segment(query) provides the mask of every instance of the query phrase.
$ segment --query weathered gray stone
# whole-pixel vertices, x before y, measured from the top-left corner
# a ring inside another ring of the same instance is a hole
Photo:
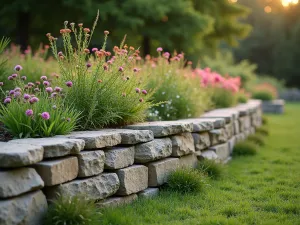
[[[263,101],[262,104],[262,109],[264,113],[282,114],[284,113],[284,109],[285,101],[281,99],[276,99],[278,100],[267,101]]]
[[[203,121],[212,122],[213,124],[213,129],[217,129],[222,128],[225,126],[226,122],[224,118],[199,118],[199,120]]]
[[[230,154],[232,154],[234,146],[235,146],[236,142],[236,138],[234,135],[232,138],[228,140],[228,144],[230,152]]]
[[[226,134],[227,138],[228,139],[232,137],[234,133],[234,129],[233,122],[232,123],[226,124],[225,127]]]
[[[115,207],[120,206],[126,204],[132,203],[134,201],[138,199],[138,198],[137,194],[132,194],[132,195],[120,197],[111,197],[101,201],[97,203],[97,206],[101,208],[111,207]]]
[[[239,104],[238,106],[234,107],[239,113],[239,117],[246,116],[250,114],[251,110],[253,107],[250,106],[252,105],[246,104]]]
[[[121,136],[119,132],[115,130],[101,130],[97,131],[84,131],[72,132],[71,134],[64,136],[66,137],[74,139],[81,139],[85,141],[85,149],[96,149],[100,148],[109,147],[117,145],[121,143]]]
[[[48,207],[46,199],[42,191],[39,190],[34,192],[29,193],[13,198],[5,200],[0,200],[0,224],[3,225],[39,225],[43,224],[42,220],[46,211]]]
[[[234,133],[235,135],[240,133],[239,125],[239,121],[238,120],[234,120],[236,121],[233,121]]]
[[[237,119],[239,115],[239,113],[236,109],[232,108],[225,108],[223,109],[219,109],[213,110],[209,112],[208,112],[201,116],[201,118],[224,118],[227,124]]]
[[[146,166],[140,165],[134,165],[123,169],[119,169],[117,172],[120,182],[120,187],[117,193],[119,195],[129,195],[133,193],[136,193],[147,188],[148,186],[148,169]]]
[[[31,165],[40,161],[42,161],[44,152],[44,150],[42,146],[35,145],[29,144],[18,144],[9,142],[7,143],[1,142],[0,145],[0,168],[11,168],[20,167],[24,166]]]
[[[170,173],[177,169],[179,165],[179,159],[177,158],[166,158],[168,159],[164,159],[154,162],[148,164],[149,178],[149,184],[148,182],[149,187],[156,187],[161,185],[167,182]]]
[[[260,109],[262,105],[262,101],[260,100],[255,99],[251,99],[246,103],[248,104],[255,109]]]
[[[215,121],[213,120],[198,118],[193,118],[189,119],[179,120],[180,121],[185,121],[193,123],[193,128],[192,132],[199,132],[208,131],[214,129],[214,125]]]
[[[130,166],[134,163],[135,147],[133,146],[131,147],[115,147],[111,149],[106,150],[105,153],[105,169],[118,169]]]
[[[180,156],[187,155],[191,153],[195,152],[195,146],[193,137],[191,133],[181,133],[183,134],[173,136],[171,137],[172,145],[172,156]]]
[[[159,188],[148,188],[138,193],[138,197],[141,198],[151,198],[157,196],[159,193]]]
[[[226,160],[230,155],[230,151],[229,148],[228,143],[223,143],[225,144],[222,144],[210,147],[209,150],[211,150],[215,151],[215,152],[218,156],[218,158],[222,161]]]
[[[83,140],[74,139],[70,139],[61,137],[54,137],[52,138],[36,138],[22,139],[18,139],[10,141],[12,143],[19,143],[24,144],[29,143],[42,146],[44,147],[44,158],[48,158],[59,157],[72,154],[77,154],[84,148],[84,144],[85,144]]]
[[[251,120],[250,116],[243,116],[245,117],[240,117],[239,120],[240,128],[240,132],[244,132],[244,131],[249,129],[251,126]]]
[[[153,141],[141,144],[136,145],[135,148],[135,162],[138,163],[144,163],[157,160],[158,159],[165,158],[171,155],[172,153],[172,143],[170,138],[162,138],[158,139],[154,139]]]
[[[17,196],[24,193],[42,188],[44,187],[44,183],[40,177],[37,173],[33,168],[18,168],[18,169],[3,171],[0,170],[0,199],[3,198],[7,198]]]
[[[236,142],[237,143],[243,141],[247,138],[246,137],[244,133],[240,133],[236,135],[235,134]]]
[[[116,173],[103,173],[96,176],[83,179],[75,180],[62,184],[51,187],[44,188],[47,199],[55,199],[57,196],[57,194],[64,195],[68,195],[72,197],[84,193],[86,197],[92,200],[100,200],[108,197],[116,193],[119,188],[120,184],[118,177]]]
[[[192,133],[193,139],[194,139],[195,149],[196,151],[200,151],[205,149],[209,147],[211,145],[209,133],[207,132],[203,132],[205,133]]]
[[[251,134],[255,134],[256,131],[254,127],[250,127],[249,131],[250,133]]]
[[[211,145],[216,145],[221,143],[225,143],[227,140],[228,139],[226,131],[224,128],[220,128],[222,129],[217,129],[210,131],[209,132],[211,143]]]
[[[197,155],[195,154],[191,154],[189,155],[183,156],[179,158],[179,167],[184,168],[196,168],[198,163]]]
[[[161,137],[168,136],[185,132],[192,132],[193,128],[193,123],[186,121],[157,121],[153,122],[141,123],[131,125],[125,127],[129,129],[140,130],[150,130],[154,133],[154,137]]]
[[[34,165],[34,166],[36,170],[43,180],[45,184],[45,186],[51,186],[63,183],[72,180],[76,178],[78,174],[78,161],[77,157],[73,156],[63,158],[54,160],[44,161],[38,163]]]
[[[198,160],[209,159],[207,160],[212,160],[218,162],[220,162],[220,160],[218,156],[215,152],[216,151],[211,150],[207,150],[203,152],[202,151],[201,155],[198,156]]]
[[[109,129],[104,129],[101,131],[115,132],[119,133],[121,136],[121,144],[128,144],[132,145],[134,144],[148,142],[154,139],[154,136],[152,131],[150,130],[141,130],[123,129],[113,129],[115,130]]]
[[[77,155],[78,159],[78,163],[79,167],[78,177],[87,177],[95,175],[97,175],[103,172],[104,168],[105,157],[105,153],[101,150],[96,150],[98,151],[83,151],[79,154]]]

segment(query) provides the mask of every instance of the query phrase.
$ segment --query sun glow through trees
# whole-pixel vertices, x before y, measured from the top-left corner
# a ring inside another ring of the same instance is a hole
[[[288,7],[290,5],[294,5],[299,3],[299,0],[281,0],[282,4],[284,7]]]

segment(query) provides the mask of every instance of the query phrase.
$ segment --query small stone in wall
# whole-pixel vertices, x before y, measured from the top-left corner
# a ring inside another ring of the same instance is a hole
[[[203,152],[198,157],[199,160],[205,159],[212,160],[216,162],[220,162],[220,160],[218,156],[215,152],[216,151],[211,150],[207,150]]]
[[[191,133],[181,133],[183,134],[173,136],[171,137],[172,143],[172,156],[181,156],[190,154],[194,152],[195,152],[195,148],[194,141],[193,137]]]
[[[211,143],[211,145],[216,145],[221,143],[225,143],[227,140],[228,139],[226,131],[223,127],[222,129],[217,129],[210,131],[209,132]]]
[[[97,203],[97,206],[101,208],[110,207],[115,207],[120,206],[126,204],[132,203],[134,201],[138,199],[138,198],[137,194],[132,194],[132,195],[120,197],[110,197]]]
[[[133,146],[131,147],[114,147],[110,149],[106,149],[105,152],[105,169],[118,169],[122,168],[127,167],[133,164],[134,162],[135,147]]]
[[[230,156],[230,152],[228,143],[223,143],[225,144],[222,144],[210,147],[209,150],[211,150],[215,152],[220,160],[223,161],[224,161]]]
[[[190,118],[192,119],[188,119],[178,120],[181,121],[187,121],[193,123],[193,131],[191,132],[201,132],[208,131],[214,129],[214,120],[207,119],[195,118]]]
[[[188,154],[190,155],[186,155],[179,158],[179,167],[184,168],[196,168],[198,163],[197,155],[195,154]]]
[[[138,197],[143,198],[149,198],[157,196],[159,193],[159,188],[148,188],[138,193]]]
[[[77,155],[78,159],[78,163],[79,167],[78,177],[87,177],[95,175],[97,175],[103,172],[104,168],[105,157],[105,153],[101,150],[98,150],[94,151],[83,151],[79,154]]]
[[[209,133],[207,132],[203,132],[205,133],[192,133],[193,139],[194,139],[195,149],[196,151],[200,151],[205,149],[209,147],[211,145]]]

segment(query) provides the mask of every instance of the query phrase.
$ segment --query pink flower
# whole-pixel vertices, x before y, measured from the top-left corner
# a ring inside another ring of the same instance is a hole
[[[167,60],[170,56],[170,53],[166,52],[163,54],[164,59],[165,57]]]
[[[19,71],[23,69],[21,65],[16,65],[14,68],[15,71]]]
[[[92,52],[94,52],[98,51],[98,48],[92,48]]]
[[[133,69],[134,72],[138,72],[138,69],[136,68]]]
[[[14,90],[10,90],[9,93],[9,95],[14,95],[15,91]]]
[[[86,66],[88,68],[89,68],[93,65],[91,63],[87,63]]]
[[[14,93],[14,97],[17,98],[21,96],[21,92],[18,92],[18,91]]]
[[[36,92],[39,92],[41,90],[38,88],[34,88],[35,93]]]
[[[26,100],[30,99],[30,95],[28,94],[24,94],[23,98]]]
[[[43,112],[42,114],[41,112],[41,117],[45,120],[49,120],[50,118],[50,114],[47,112]]]
[[[25,81],[27,78],[26,76],[22,76],[21,79]]]
[[[14,78],[15,78],[19,75],[17,74],[12,74],[11,76]]]
[[[60,52],[58,52],[58,56],[63,56],[63,54],[60,50]]]
[[[52,93],[53,91],[52,87],[48,87],[45,89],[47,91],[45,92]]]
[[[33,97],[28,101],[32,104],[38,102],[40,100],[36,97]]]
[[[142,90],[142,93],[145,95],[147,95],[147,91],[146,90]]]
[[[11,98],[8,97],[4,99],[4,103],[6,104],[11,103]]]
[[[4,83],[2,82],[0,82],[0,87],[4,85]]]
[[[51,84],[47,81],[44,81],[43,84],[45,86],[49,86]]]
[[[73,85],[72,81],[67,81],[66,84],[67,87],[72,87]]]
[[[21,92],[21,88],[17,87],[14,89],[16,92]]]
[[[145,100],[142,98],[140,98],[139,101],[142,102]]]
[[[122,72],[124,71],[124,68],[123,67],[119,67],[119,71]]]
[[[47,76],[41,76],[40,80],[41,78],[41,80],[46,81],[47,80]]]
[[[42,83],[38,81],[35,82],[36,85],[40,85]]]
[[[57,92],[61,92],[62,90],[63,89],[59,87],[55,87],[54,90]]]
[[[53,98],[57,96],[57,94],[58,93],[54,92],[51,94],[51,98]]]
[[[13,80],[14,79],[11,75],[10,77],[9,75],[8,80]]]
[[[135,88],[136,93],[140,93],[140,89],[139,88]]]
[[[163,51],[162,47],[158,47],[157,50],[157,52],[162,52]]]
[[[31,109],[27,109],[25,113],[26,115],[26,116],[30,117],[33,116],[33,110]]]
[[[30,88],[34,86],[34,83],[30,82],[26,85],[28,85],[29,88],[30,86]]]

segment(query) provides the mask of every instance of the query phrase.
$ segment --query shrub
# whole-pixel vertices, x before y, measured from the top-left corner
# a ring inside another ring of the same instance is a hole
[[[247,140],[249,140],[249,141],[254,143],[260,146],[264,146],[265,144],[265,142],[263,136],[259,134],[253,134],[249,136],[248,136]]]
[[[269,134],[268,128],[264,126],[257,128],[256,131],[257,134],[260,134],[264,136],[268,136]]]
[[[1,76],[5,76],[7,69],[7,59],[6,57],[2,57],[2,54],[5,49],[9,43],[10,40],[8,38],[2,37],[2,39],[0,41],[0,79],[1,81]],[[0,93],[0,97],[2,97],[2,93]]]
[[[178,54],[169,59],[170,54],[167,52],[161,54],[162,48],[158,48],[159,56],[156,58],[146,57],[145,63],[140,72],[142,77],[147,78],[148,82],[148,89],[154,89],[153,100],[156,103],[162,103],[156,105],[151,108],[149,115],[149,120],[173,120],[200,116],[204,111],[208,109],[210,105],[208,93],[205,89],[199,86],[200,80],[198,77],[194,77],[192,69],[190,67],[184,68],[184,61],[183,54]]]
[[[205,159],[200,161],[199,162],[197,166],[197,170],[204,174],[207,174],[207,176],[213,179],[218,179],[222,177],[224,171],[224,167],[222,164],[216,163],[216,162],[212,160]]]
[[[167,190],[168,190],[185,194],[186,193],[193,193],[201,191],[206,183],[204,175],[195,170],[186,168],[181,168],[171,173],[168,179],[167,186]]]
[[[73,22],[69,25],[67,21],[64,24],[64,28],[60,30],[62,37],[64,47],[64,51],[58,51],[55,38],[49,33],[47,33],[54,56],[58,62],[60,68],[61,80],[60,78],[61,85],[66,82],[74,88],[67,89],[66,99],[65,100],[68,105],[73,105],[75,109],[82,112],[82,116],[79,121],[80,129],[89,129],[100,128],[104,126],[119,125],[143,121],[145,117],[145,111],[153,104],[148,100],[152,97],[151,90],[146,90],[143,80],[137,75],[132,73],[133,71],[137,72],[139,68],[133,68],[133,64],[136,59],[140,58],[138,55],[139,51],[124,44],[124,40],[119,47],[115,46],[114,51],[115,55],[111,57],[111,52],[105,50],[107,40],[109,32],[104,30],[104,43],[101,49],[93,48],[91,54],[88,47],[98,19],[99,12],[92,29],[87,28],[83,28],[82,24],[78,24],[78,28]],[[75,47],[71,44],[75,41]],[[72,40],[73,35],[76,38]]]
[[[75,110],[70,106],[65,106],[64,101],[64,93],[63,88],[51,86],[50,82],[46,76],[42,76],[40,81],[35,83],[29,82],[25,84],[26,77],[20,77],[18,72],[23,68],[19,65],[15,66],[16,73],[8,77],[14,84],[15,88],[9,91],[5,92],[1,89],[3,84],[1,81],[0,89],[5,97],[3,105],[0,105],[0,121],[4,124],[6,129],[14,136],[18,138],[39,137],[45,137],[57,135],[61,135],[69,133],[75,129],[77,120],[78,120],[80,113]]]
[[[264,125],[268,125],[268,118],[266,116],[262,116],[262,124]]]
[[[252,94],[252,98],[254,99],[258,99],[264,101],[270,101],[274,99],[274,98],[271,92],[270,92],[266,90],[262,90],[260,91],[256,91]]]
[[[241,90],[237,93],[237,97],[236,98],[238,103],[247,103],[247,102],[249,98],[249,93],[245,92],[245,90]]]
[[[257,152],[257,145],[252,142],[248,141],[244,141],[239,143],[238,143],[234,146],[233,153],[234,156],[238,156],[255,155]]]
[[[278,95],[276,87],[269,83],[260,83],[256,85],[252,88],[253,90],[252,98],[259,99],[265,101],[269,101],[277,98]]]
[[[223,108],[230,107],[236,104],[236,99],[234,94],[230,91],[226,89],[220,88],[215,88],[211,91],[213,92],[212,97],[212,102],[215,108]]]
[[[57,200],[54,201],[49,207],[44,220],[44,225],[97,225],[101,224],[100,219],[101,214],[98,210],[93,201],[87,199],[81,196],[70,197],[68,196],[58,196]]]

